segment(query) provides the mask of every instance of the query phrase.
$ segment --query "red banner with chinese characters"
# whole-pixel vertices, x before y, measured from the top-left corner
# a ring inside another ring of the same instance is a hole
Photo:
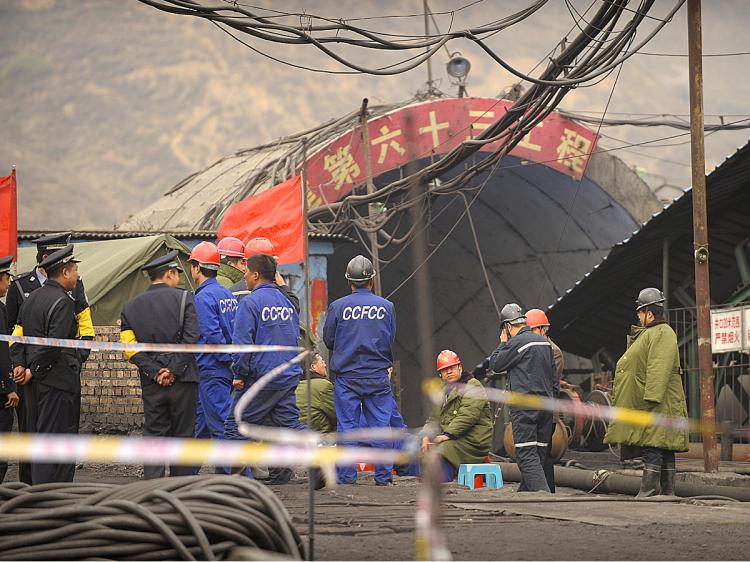
[[[254,237],[266,237],[273,243],[278,255],[278,262],[284,264],[304,262],[304,242],[303,203],[301,176],[296,176],[287,181],[232,205],[225,214],[218,233],[219,239],[229,236],[237,237],[246,244]]]
[[[0,256],[6,256],[11,255],[17,259],[17,195],[16,172],[14,168],[9,176],[0,177]]]
[[[488,98],[463,98],[434,100],[404,107],[368,122],[369,145],[373,176],[401,167],[411,161],[446,153],[460,145],[464,140],[474,138],[500,118],[513,102]],[[542,164],[580,180],[597,142],[596,134],[584,126],[553,113],[540,123],[509,153],[526,161]],[[341,199],[366,181],[364,157],[360,127],[356,127],[310,157],[308,161],[309,186],[308,191],[308,204],[312,208]],[[484,145],[481,150],[490,152],[498,149],[499,143]],[[411,154],[407,154],[407,138],[409,142]]]

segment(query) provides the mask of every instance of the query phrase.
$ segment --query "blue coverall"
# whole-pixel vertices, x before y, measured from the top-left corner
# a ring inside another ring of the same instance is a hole
[[[351,294],[334,301],[329,307],[323,333],[324,342],[330,351],[330,370],[336,377],[334,385],[334,403],[337,415],[339,432],[348,431],[362,427],[360,417],[364,418],[365,427],[389,427],[394,407],[394,402],[387,370],[392,364],[392,347],[396,330],[396,322],[393,303],[375,295],[367,288],[358,288]],[[337,467],[337,478],[340,483],[353,483],[357,480],[356,466]],[[392,481],[392,465],[375,465],[375,482],[384,484]],[[389,443],[372,443],[372,447],[385,448]]]
[[[294,306],[282,291],[273,283],[266,283],[258,286],[240,302],[235,321],[233,336],[233,344],[279,345],[299,347],[299,316]],[[307,428],[299,421],[299,411],[296,405],[295,390],[302,372],[300,364],[290,366],[268,383],[243,411],[242,421],[255,425],[262,425],[302,430]],[[235,379],[244,380],[245,388],[234,394],[232,409],[249,387],[264,375],[281,364],[290,360],[298,354],[294,351],[239,353],[232,355],[232,367]],[[245,439],[239,433],[234,416],[230,415],[225,424],[225,438],[236,440]],[[272,478],[292,475],[290,470],[271,469]],[[251,478],[253,473],[249,468],[246,473]]]
[[[198,403],[196,418],[195,437],[200,438],[224,439],[224,423],[230,411],[232,383],[231,354],[197,353],[196,357],[200,377]],[[200,334],[198,344],[231,344],[234,321],[238,305],[237,299],[214,278],[209,278],[198,287],[195,294],[195,302]]]

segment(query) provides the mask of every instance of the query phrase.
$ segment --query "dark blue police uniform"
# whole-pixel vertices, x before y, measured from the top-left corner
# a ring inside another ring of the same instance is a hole
[[[187,438],[194,436],[197,405],[199,375],[195,355],[191,353],[169,353],[139,351],[125,353],[129,360],[138,367],[141,383],[145,422],[144,435],[150,436]],[[170,287],[164,283],[152,283],[146,291],[126,303],[121,313],[121,325],[120,340],[125,343],[140,343],[193,344],[199,341],[199,329],[193,294],[180,289]],[[173,251],[143,266],[144,271],[159,273],[171,269],[182,271],[178,261],[178,250]],[[165,475],[165,465],[144,465],[144,479],[160,478]],[[162,386],[155,382],[163,368],[175,375],[175,382],[170,386]],[[170,476],[182,476],[192,474],[193,468],[189,466],[170,465]]]
[[[80,368],[85,356],[77,349],[15,343],[9,348],[13,367],[23,367],[31,370],[34,389],[34,399],[35,413],[32,426],[25,428],[29,433],[77,434],[80,415]],[[42,287],[32,292],[21,307],[13,335],[67,339],[75,339],[79,331],[74,298],[57,280],[48,279]],[[75,473],[75,463],[31,463],[31,484],[72,481]],[[77,261],[73,255],[73,245],[52,253],[39,265],[49,272],[54,272],[67,263]]]
[[[0,433],[11,433],[15,415],[15,408],[8,408],[4,407],[10,393],[17,392],[16,386],[12,378],[12,367],[9,352],[9,347],[8,342],[2,341],[0,344]],[[0,302],[0,334],[7,335],[11,335],[11,328],[8,321],[7,311],[4,303]],[[10,275],[10,270],[13,260],[12,256],[0,258],[0,276],[5,274]],[[3,481],[8,467],[8,461],[0,458],[0,485]]]

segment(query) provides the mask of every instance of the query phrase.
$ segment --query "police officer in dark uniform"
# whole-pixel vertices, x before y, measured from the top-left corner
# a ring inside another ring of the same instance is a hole
[[[10,359],[8,342],[0,340],[0,433],[10,433],[13,427],[14,413],[19,401],[15,383],[12,378],[12,368]],[[10,269],[13,261],[12,256],[0,257],[0,298],[6,297],[11,281]],[[0,334],[7,335],[11,334],[5,304],[0,301]],[[0,485],[6,474],[8,466],[7,460],[0,459]]]
[[[15,278],[8,292],[6,301],[9,324],[12,330],[16,325],[20,309],[22,305],[31,293],[43,286],[47,279],[47,274],[41,264],[51,253],[64,248],[68,245],[71,237],[71,233],[59,233],[41,237],[33,241],[37,247],[37,267],[31,271],[21,274]],[[75,302],[75,310],[78,326],[78,338],[86,340],[94,340],[94,331],[90,308],[87,300],[83,283],[79,275],[79,279],[71,293]],[[18,423],[20,432],[33,431],[36,413],[34,395],[34,381],[18,388],[20,400],[18,408]],[[30,463],[19,463],[19,480],[28,484],[31,483]],[[79,350],[79,355],[85,363],[89,355],[89,350]]]
[[[148,273],[151,283],[147,291],[126,303],[122,310],[120,340],[125,343],[174,343],[195,344],[199,339],[199,328],[194,299],[191,293],[177,288],[182,270],[177,260],[178,251],[175,250],[145,265],[142,269]],[[144,435],[157,436],[189,438],[194,434],[198,392],[199,375],[195,357],[193,353],[167,353],[138,351],[125,353],[138,368],[141,381],[145,420]],[[147,480],[165,476],[165,466],[144,466],[144,476]],[[190,475],[193,470],[188,466],[170,466],[170,476]]]
[[[526,319],[520,306],[514,303],[504,305],[501,311],[500,344],[490,357],[490,367],[496,372],[508,371],[509,387],[512,392],[537,395],[546,398],[551,398],[559,393],[559,380],[554,370],[553,350],[549,341],[526,326]],[[543,468],[548,442],[552,432],[553,416],[552,412],[517,408],[511,408],[512,431],[516,450],[517,462],[522,475],[523,486],[519,486],[519,491],[550,491]]]
[[[15,343],[9,348],[14,369],[14,382],[23,386],[33,380],[36,411],[34,426],[27,429],[34,433],[69,434],[77,433],[80,414],[80,369],[83,358],[79,350],[62,347],[43,346]],[[75,339],[79,332],[74,299],[71,294],[78,280],[78,263],[73,254],[73,246],[69,245],[62,249],[54,252],[39,264],[48,278],[43,286],[30,294],[21,307],[14,334],[24,336]],[[76,463],[32,463],[31,468],[31,479],[33,484],[73,481]]]

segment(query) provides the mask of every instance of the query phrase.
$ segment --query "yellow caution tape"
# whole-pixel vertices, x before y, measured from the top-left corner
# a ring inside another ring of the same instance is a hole
[[[679,431],[699,432],[708,433],[717,431],[716,424],[706,425],[686,417],[668,416],[655,412],[603,405],[590,402],[582,402],[549,398],[538,395],[528,394],[486,387],[484,388],[457,383],[450,387],[462,390],[467,395],[524,409],[554,411],[592,418],[618,422],[629,425],[641,427],[664,427]],[[429,379],[423,385],[423,391],[435,405],[440,405],[445,395],[444,384],[440,379]]]
[[[410,462],[414,457],[407,451],[366,447],[299,447],[239,441],[144,437],[97,436],[60,434],[21,434],[1,433],[0,438],[0,458],[41,463],[72,462],[91,462],[104,463],[198,465],[206,464],[221,466],[266,465],[285,467],[304,466],[343,465],[361,462],[372,464],[401,464]]]

